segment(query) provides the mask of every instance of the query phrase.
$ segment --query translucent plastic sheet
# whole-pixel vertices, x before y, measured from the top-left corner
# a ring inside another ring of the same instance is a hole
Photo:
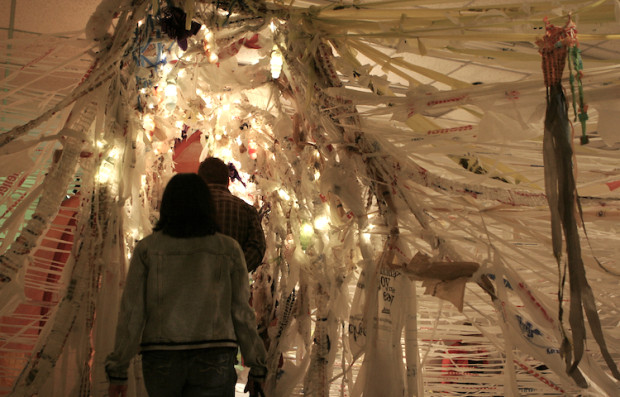
[[[191,38],[185,53],[158,31],[152,1],[138,1],[110,13],[120,2],[104,1],[87,29],[96,42],[54,38],[44,50],[17,39],[0,45],[25,68],[13,67],[2,83],[1,164],[9,164],[1,178],[2,254],[9,257],[13,282],[2,288],[2,304],[8,315],[1,318],[1,395],[37,392],[46,396],[103,396],[108,388],[101,362],[108,352],[127,261],[136,240],[148,234],[157,216],[159,198],[169,176],[183,165],[174,150],[182,146],[193,164],[209,154],[234,163],[240,177],[229,188],[260,210],[269,247],[262,268],[253,278],[258,325],[268,349],[269,376],[266,387],[274,396],[479,395],[614,395],[619,386],[604,370],[602,356],[594,349],[587,351],[579,366],[591,387],[580,390],[568,376],[559,351],[557,269],[552,250],[541,143],[545,98],[539,55],[531,48],[545,12],[565,16],[569,9],[583,17],[583,48],[606,48],[605,38],[585,21],[613,22],[613,3],[562,1],[556,9],[545,3],[517,8],[502,3],[478,11],[468,4],[407,1],[351,7],[302,8],[311,2],[237,9],[215,29],[213,4],[188,2],[179,5],[207,27]],[[591,104],[589,125],[590,145],[575,148],[576,176],[589,238],[580,233],[584,260],[613,358],[618,358],[617,281],[596,262],[619,273],[617,231],[620,207],[617,143],[612,105],[619,100],[620,69],[613,51],[586,69],[583,86]],[[443,277],[423,282],[406,270],[415,254],[424,253],[436,263],[477,263],[480,269],[462,281],[457,305],[422,291],[445,285]],[[77,78],[70,88],[51,90],[42,83],[63,71]],[[139,360],[135,360],[128,395],[143,396]],[[283,55],[282,77],[273,79],[270,65],[274,44]],[[75,102],[73,116],[52,127],[53,113],[68,112]],[[30,142],[46,147],[39,155],[22,159]],[[41,78],[29,85],[23,79],[37,68]],[[85,49],[95,49],[97,62],[85,62]],[[61,144],[64,157],[56,164],[53,155]],[[39,213],[30,226],[25,213]],[[23,106],[32,98],[37,112]],[[65,198],[78,185],[79,196]],[[74,49],[63,54],[61,42]],[[115,34],[104,40],[112,23]],[[252,46],[230,47],[251,40]],[[208,60],[214,52],[222,59]]]

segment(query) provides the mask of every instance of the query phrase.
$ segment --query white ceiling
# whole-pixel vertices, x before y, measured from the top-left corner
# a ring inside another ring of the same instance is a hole
[[[56,33],[83,30],[86,22],[101,1],[97,0],[81,0],[77,1],[67,0],[0,0],[0,39],[6,39],[11,35],[16,38],[23,37],[28,37],[35,33]]]

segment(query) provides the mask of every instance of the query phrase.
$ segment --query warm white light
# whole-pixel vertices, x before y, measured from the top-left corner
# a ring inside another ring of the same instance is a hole
[[[232,158],[232,152],[230,149],[226,148],[222,148],[221,150],[220,148],[220,152],[218,156],[220,158]]]
[[[285,190],[281,189],[278,192],[279,197],[284,200],[287,201],[291,200],[289,195]]]
[[[314,176],[314,180],[318,180],[320,177],[320,173],[319,171],[315,171]]]
[[[211,52],[209,56],[209,61],[210,63],[214,63],[218,62],[219,58],[217,54],[213,52]]]
[[[271,68],[271,72],[272,78],[276,79],[280,76],[282,69],[283,62],[283,58],[281,53],[276,45],[274,45],[272,50],[270,64]]]
[[[301,233],[303,234],[310,235],[314,233],[314,230],[311,224],[307,223],[304,223],[301,228]]]
[[[174,96],[176,97],[177,95],[177,88],[176,84],[172,83],[168,83],[165,88],[164,93],[165,95],[169,97]]]
[[[175,127],[179,129],[180,129],[184,126],[184,122],[180,120],[177,120],[175,123]]]
[[[304,222],[301,227],[299,237],[300,243],[303,250],[307,249],[311,243],[314,235],[314,230],[311,224]]]
[[[328,229],[329,225],[329,221],[327,217],[325,216],[319,216],[321,217],[317,217],[314,221],[314,226],[316,229],[324,231]]]
[[[269,26],[270,30],[272,33],[275,32],[276,28],[276,26],[273,21],[271,21]]]
[[[149,132],[154,130],[155,128],[155,124],[153,116],[150,114],[145,114],[143,117],[142,124],[144,129]],[[146,135],[150,138],[149,134]]]
[[[167,111],[172,112],[176,108],[177,102],[177,85],[171,82],[166,85],[164,91],[165,97],[164,106]]]
[[[96,172],[95,178],[97,182],[103,184],[107,183],[112,180],[113,174],[113,165],[107,162],[103,162],[99,168],[97,174]]]
[[[109,153],[109,157],[114,159],[118,159],[120,155],[120,150],[117,148],[115,147],[111,149]]]

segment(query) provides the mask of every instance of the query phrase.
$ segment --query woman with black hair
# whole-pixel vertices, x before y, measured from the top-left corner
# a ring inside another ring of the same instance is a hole
[[[117,327],[114,351],[106,359],[106,372],[110,381],[109,396],[122,396],[126,394],[127,371],[131,358],[140,351],[145,385],[150,397],[171,396],[233,397],[237,377],[234,367],[238,345],[250,371],[247,389],[252,397],[262,395],[262,382],[266,374],[264,346],[256,331],[256,317],[249,304],[249,284],[243,252],[235,240],[218,232],[219,228],[215,220],[213,200],[205,182],[197,174],[177,174],[169,182],[164,191],[160,211],[160,218],[151,235],[138,242],[133,253],[123,293]]]

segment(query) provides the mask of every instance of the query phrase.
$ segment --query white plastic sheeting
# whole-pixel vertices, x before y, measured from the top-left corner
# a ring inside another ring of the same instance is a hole
[[[198,152],[233,162],[246,186],[235,181],[230,189],[261,209],[269,249],[255,285],[255,308],[269,348],[270,376],[266,387],[275,395],[345,396],[462,394],[479,395],[615,395],[619,384],[608,375],[596,344],[588,337],[586,356],[579,365],[590,386],[581,391],[565,373],[557,322],[559,273],[553,257],[543,175],[542,143],[545,91],[535,40],[544,34],[544,16],[563,26],[570,12],[577,24],[584,63],[584,91],[589,108],[588,145],[580,146],[575,137],[575,169],[585,228],[580,230],[583,256],[610,352],[618,362],[618,231],[620,174],[614,104],[620,100],[617,41],[619,32],[615,1],[503,2],[409,1],[339,4],[318,2],[275,3],[237,2],[218,11],[203,1],[176,4],[207,28],[191,39],[184,53],[156,27],[157,2],[103,1],[84,32],[33,38],[23,33],[0,42],[6,72],[0,83],[0,146],[2,254],[1,393],[17,395],[105,395],[106,383],[101,364],[109,348],[127,258],[136,239],[150,232],[162,187],[173,172],[182,141],[201,131]],[[465,283],[462,312],[439,297],[449,277],[421,280],[406,269],[416,253],[425,253],[435,261],[478,263],[480,269]],[[281,78],[271,79],[269,61],[274,44],[285,56]],[[143,395],[138,360],[130,384],[130,395]],[[65,194],[80,204],[59,213]]]

